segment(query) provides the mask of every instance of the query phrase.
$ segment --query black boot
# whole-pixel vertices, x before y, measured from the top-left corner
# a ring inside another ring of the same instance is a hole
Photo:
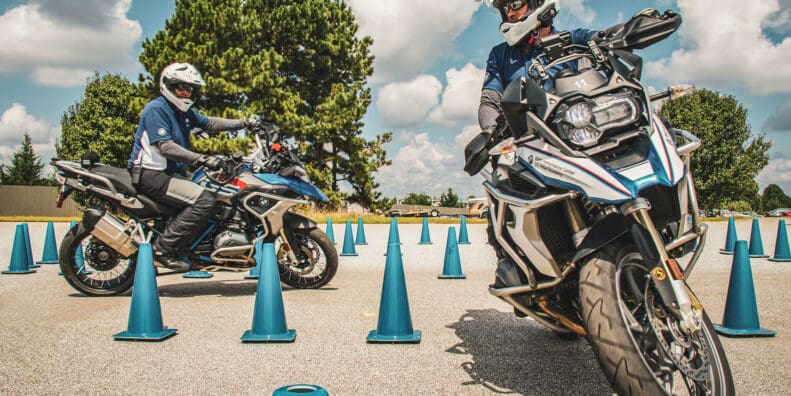
[[[187,272],[190,268],[190,264],[184,261],[179,258],[170,256],[156,254],[155,260],[167,268],[177,272]]]

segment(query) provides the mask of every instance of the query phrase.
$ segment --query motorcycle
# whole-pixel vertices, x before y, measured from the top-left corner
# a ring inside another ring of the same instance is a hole
[[[671,90],[650,95],[640,81],[643,60],[632,52],[664,39],[677,29],[682,19],[675,13],[646,10],[621,27],[584,45],[572,45],[568,31],[542,38],[543,54],[529,65],[528,77],[510,82],[501,97],[502,115],[494,133],[482,132],[465,147],[466,169],[472,176],[483,170],[483,186],[489,202],[489,238],[499,259],[495,282],[489,292],[513,306],[516,316],[533,318],[563,338],[583,337],[590,343],[607,379],[618,394],[734,394],[734,386],[728,361],[707,314],[687,281],[704,248],[707,226],[700,222],[695,186],[690,168],[690,155],[702,143],[689,131],[672,128],[652,112],[652,103],[670,96]],[[578,68],[558,68],[566,62],[577,62]],[[544,83],[551,79],[555,90],[545,91]],[[683,266],[680,259],[690,253],[689,261]]]
[[[202,166],[196,169],[191,180],[214,194],[217,202],[207,226],[189,246],[184,258],[194,270],[214,271],[219,270],[244,271],[256,265],[254,254],[256,242],[262,241],[275,244],[281,282],[295,288],[319,288],[331,281],[337,271],[338,257],[334,245],[314,221],[288,210],[296,205],[309,204],[309,198],[328,203],[328,197],[311,183],[303,165],[273,124],[263,122],[261,127],[252,130],[255,146],[251,154],[245,157],[238,153],[224,159],[222,168],[212,171]],[[124,222],[109,211],[93,207],[85,210],[82,220],[64,236],[59,253],[61,272],[69,284],[82,293],[92,296],[118,295],[133,285],[138,246],[153,235],[160,235],[170,218],[177,214],[178,210],[152,200],[135,190],[129,170],[100,164],[95,154],[77,162],[54,158],[51,163],[56,169],[55,179],[61,186],[57,202],[58,208],[73,191],[85,192],[106,202],[129,219]]]

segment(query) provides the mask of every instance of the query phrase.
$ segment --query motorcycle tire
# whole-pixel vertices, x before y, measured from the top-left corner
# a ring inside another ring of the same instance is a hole
[[[82,223],[77,223],[63,238],[59,251],[61,273],[66,280],[74,289],[88,296],[113,296],[122,294],[133,286],[136,258],[136,253],[125,259],[103,243],[97,240],[83,227]],[[82,266],[77,260],[78,248],[82,248],[83,260]]]
[[[317,228],[292,230],[295,241],[291,244],[301,264],[297,266],[292,265],[282,245],[278,250],[278,267],[281,281],[287,285],[297,289],[315,289],[323,287],[333,279],[338,267],[338,257],[336,249],[325,233]]]
[[[653,395],[686,393],[691,394],[733,395],[735,390],[729,365],[718,337],[704,311],[701,329],[695,335],[697,343],[687,345],[701,345],[704,351],[693,350],[691,356],[699,358],[703,355],[710,365],[705,380],[696,381],[685,373],[663,352],[653,327],[648,321],[645,306],[639,307],[640,296],[629,295],[628,290],[640,290],[640,285],[633,286],[635,281],[641,279],[647,283],[647,272],[640,256],[633,247],[611,247],[601,251],[581,269],[579,291],[582,311],[588,339],[603,371],[614,390],[620,395]],[[663,341],[667,333],[662,331]],[[645,296],[652,292],[646,290]]]

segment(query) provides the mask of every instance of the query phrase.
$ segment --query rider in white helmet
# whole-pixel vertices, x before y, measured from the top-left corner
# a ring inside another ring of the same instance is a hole
[[[190,265],[182,260],[182,250],[203,230],[215,204],[215,197],[197,184],[185,179],[187,165],[204,165],[212,170],[222,167],[222,161],[215,157],[196,153],[190,150],[190,131],[218,132],[255,127],[258,121],[252,119],[227,119],[204,116],[192,108],[200,90],[206,83],[196,68],[188,63],[173,63],[163,69],[159,81],[161,96],[148,103],[142,113],[128,164],[136,189],[157,202],[183,210],[169,222],[163,234],[152,243],[158,262],[176,271],[187,271]]]

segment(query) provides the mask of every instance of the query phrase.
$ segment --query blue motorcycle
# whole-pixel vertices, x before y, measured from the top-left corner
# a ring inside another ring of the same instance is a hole
[[[331,281],[337,271],[338,257],[334,245],[315,222],[290,210],[293,206],[310,204],[310,199],[328,203],[327,195],[311,183],[304,166],[279,133],[274,124],[264,123],[262,127],[253,131],[255,147],[250,155],[234,154],[225,160],[222,169],[214,171],[201,167],[195,170],[191,179],[216,195],[217,205],[207,226],[190,245],[184,256],[194,270],[214,271],[219,270],[246,271],[257,265],[254,256],[256,242],[262,241],[275,244],[281,282],[295,288],[319,288]],[[112,211],[94,207],[85,210],[82,221],[72,228],[63,239],[59,253],[61,271],[68,283],[81,293],[92,296],[108,296],[123,293],[133,285],[138,245],[153,235],[160,235],[168,222],[178,211],[137,192],[127,169],[113,167],[91,161],[71,161],[54,158],[51,163],[56,169],[56,181],[61,185],[58,206],[74,191],[80,191],[99,198],[110,205]],[[81,247],[85,260],[75,255]]]

